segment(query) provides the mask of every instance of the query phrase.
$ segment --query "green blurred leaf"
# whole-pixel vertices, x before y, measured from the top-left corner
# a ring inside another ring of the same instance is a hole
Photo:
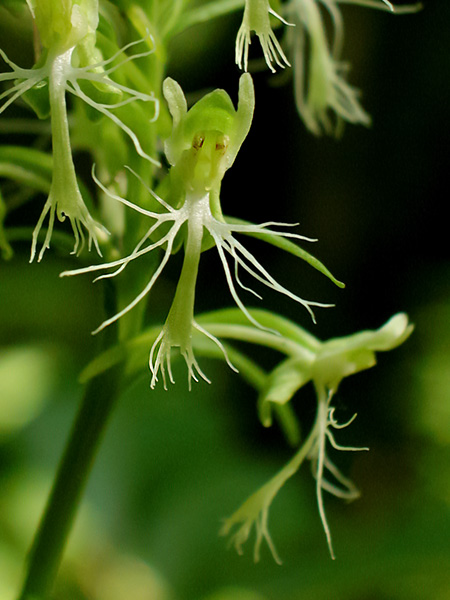
[[[48,398],[55,381],[55,366],[51,354],[42,347],[23,346],[0,348],[0,434],[10,433],[24,426],[38,415]]]
[[[210,22],[212,19],[226,15],[244,8],[245,0],[213,0],[194,7],[188,10],[179,18],[178,22],[174,28],[173,34],[179,33],[192,26],[197,24]]]
[[[4,260],[9,260],[13,256],[13,251],[6,237],[4,229],[4,221],[6,214],[6,206],[4,202],[3,197],[0,189],[0,251]]]

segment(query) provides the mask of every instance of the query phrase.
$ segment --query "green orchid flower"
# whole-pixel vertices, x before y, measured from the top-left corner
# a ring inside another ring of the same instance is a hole
[[[235,60],[239,67],[247,72],[249,46],[251,42],[251,31],[255,31],[260,40],[267,66],[274,74],[276,65],[283,68],[292,64],[293,70],[295,99],[298,111],[307,128],[315,135],[326,134],[339,134],[345,121],[354,124],[370,125],[370,117],[360,104],[360,92],[346,81],[349,65],[341,60],[343,41],[343,20],[339,4],[351,4],[380,9],[399,14],[415,12],[421,8],[421,3],[398,7],[387,0],[289,0],[280,6],[283,17],[271,8],[268,0],[245,0],[245,5],[243,21],[237,35],[235,49]],[[275,16],[282,24],[288,26],[280,44],[271,27],[269,15]],[[331,42],[321,7],[331,18],[332,31]]]
[[[98,61],[99,53],[95,47],[95,32],[98,22],[98,0],[27,0],[34,18],[44,50],[43,55],[32,69],[24,69],[15,64],[0,49],[0,55],[11,69],[10,72],[0,74],[0,82],[15,80],[14,84],[0,95],[0,100],[7,99],[0,107],[0,114],[22,95],[41,117],[51,116],[53,160],[53,177],[49,195],[33,233],[30,262],[34,261],[39,233],[48,214],[49,220],[46,236],[37,261],[42,259],[46,249],[49,248],[56,215],[61,222],[68,218],[72,227],[75,239],[73,254],[80,254],[85,244],[84,229],[88,235],[88,246],[94,245],[100,255],[99,239],[108,233],[104,227],[92,218],[80,192],[72,157],[66,100],[67,91],[78,97],[101,114],[107,116],[131,139],[138,154],[156,164],[160,164],[143,151],[137,135],[115,115],[112,110],[136,100],[153,103],[155,108],[154,120],[158,115],[158,102],[154,95],[142,93],[113,81],[109,76],[123,64],[134,58],[151,54],[155,48],[125,58],[122,62],[113,63],[119,56],[143,40],[129,44],[109,59]],[[105,98],[127,95],[126,99],[107,103],[94,100],[83,90],[84,84],[93,84],[99,93],[106,91]],[[48,90],[48,108],[45,108],[47,101],[41,98],[43,89]]]
[[[261,542],[265,539],[276,561],[281,562],[268,530],[268,514],[271,503],[285,482],[296,473],[305,460],[310,460],[316,483],[317,503],[331,557],[335,559],[329,527],[324,510],[323,490],[348,501],[358,498],[359,493],[354,484],[343,475],[327,454],[327,443],[337,450],[346,451],[369,450],[365,448],[342,446],[336,441],[334,431],[347,427],[356,417],[356,413],[347,423],[339,423],[335,415],[335,408],[330,404],[343,378],[376,365],[376,352],[391,350],[403,343],[414,330],[405,314],[401,313],[394,316],[378,330],[361,332],[353,335],[322,342],[309,335],[298,337],[298,327],[290,328],[297,340],[293,336],[287,339],[283,345],[270,337],[274,335],[267,331],[259,339],[259,343],[283,349],[289,355],[268,377],[260,392],[259,404],[261,420],[267,427],[272,421],[271,414],[273,406],[282,406],[291,400],[301,387],[310,381],[315,385],[318,402],[315,421],[308,436],[294,456],[273,478],[247,499],[245,503],[230,517],[226,519],[220,533],[231,536],[230,540],[238,552],[242,554],[242,546],[247,540],[254,524],[256,529],[254,560],[259,561]],[[244,326],[221,324],[218,328],[210,327],[211,331],[225,337],[247,339]]]
[[[414,12],[420,9],[421,4],[397,7],[387,0],[289,0],[284,6],[284,15],[296,26],[286,30],[283,44],[293,66],[295,100],[298,111],[307,128],[316,136],[323,133],[339,135],[344,122],[369,126],[371,121],[370,117],[360,104],[360,92],[346,81],[349,65],[341,60],[343,41],[343,21],[339,4],[353,4],[386,10],[396,14]],[[322,15],[321,5],[331,18],[332,28],[332,42],[330,42],[325,21]]]
[[[161,212],[148,211],[111,192],[96,179],[102,190],[112,198],[150,218],[154,222],[130,255],[116,261],[62,273],[63,276],[97,271],[112,268],[116,271],[102,275],[98,279],[117,275],[133,260],[158,248],[164,249],[163,258],[146,286],[130,304],[100,325],[96,333],[117,320],[137,305],[150,291],[176,248],[176,240],[184,225],[184,262],[173,302],[163,329],[151,348],[149,364],[152,375],[151,388],[156,384],[160,371],[166,386],[166,369],[173,383],[170,359],[172,347],[178,347],[188,366],[189,383],[198,376],[209,382],[195,359],[192,344],[192,332],[197,329],[212,339],[222,348],[220,341],[198,325],[194,318],[195,287],[201,252],[216,245],[232,297],[242,312],[253,325],[262,327],[247,309],[238,294],[226,254],[231,257],[235,265],[235,281],[244,289],[249,290],[239,281],[238,266],[264,285],[287,296],[303,305],[313,317],[312,306],[330,306],[325,304],[304,300],[277,282],[251,253],[235,238],[233,234],[263,235],[275,240],[281,238],[309,239],[297,234],[273,230],[271,226],[287,224],[270,222],[258,225],[234,223],[224,218],[220,201],[220,188],[225,172],[231,167],[242,144],[249,131],[254,109],[254,91],[251,76],[243,73],[239,85],[239,99],[237,111],[226,91],[216,90],[201,99],[189,111],[182,88],[171,78],[165,80],[163,90],[173,121],[172,133],[165,143],[166,155],[171,165],[164,199],[148,188],[149,193],[156,199]]]

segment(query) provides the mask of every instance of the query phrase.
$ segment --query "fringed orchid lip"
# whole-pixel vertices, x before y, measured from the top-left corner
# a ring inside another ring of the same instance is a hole
[[[251,43],[251,32],[254,31],[258,37],[260,41],[266,63],[270,70],[275,73],[274,63],[281,68],[291,66],[279,42],[272,29],[269,16],[271,15],[275,17],[285,25],[292,25],[270,7],[268,0],[246,0],[245,5],[243,20],[237,34],[235,48],[235,61],[239,68],[248,71],[248,59],[249,47]]]
[[[234,237],[234,233],[267,233],[280,238],[310,239],[295,233],[272,230],[272,226],[288,224],[271,222],[254,225],[229,224],[218,220],[212,215],[210,192],[205,191],[203,195],[187,192],[184,204],[178,209],[174,209],[153,193],[166,212],[159,213],[148,211],[111,192],[96,179],[102,190],[112,198],[151,218],[154,222],[134,249],[127,257],[112,262],[64,272],[60,276],[69,276],[111,269],[110,273],[103,274],[98,279],[118,275],[131,261],[160,247],[164,252],[162,260],[144,288],[131,303],[101,324],[93,333],[97,333],[126,314],[148,295],[167,264],[174,246],[175,239],[183,225],[187,224],[188,232],[185,244],[185,256],[178,286],[166,323],[160,336],[151,349],[150,366],[152,373],[152,387],[156,384],[158,369],[162,370],[165,382],[164,368],[166,364],[171,382],[172,378],[170,370],[170,347],[179,347],[188,365],[189,379],[194,378],[194,367],[203,379],[207,380],[194,359],[190,340],[193,328],[199,329],[194,320],[194,301],[198,264],[205,232],[211,236],[217,248],[230,292],[235,302],[251,323],[262,329],[266,329],[250,313],[237,292],[236,284],[246,291],[252,291],[254,295],[261,297],[241,282],[238,273],[239,267],[268,288],[283,294],[304,306],[314,319],[313,307],[327,307],[331,305],[302,299],[276,281],[253,255]],[[159,228],[164,224],[169,224],[169,230],[161,237],[156,239]],[[234,262],[234,279],[227,258],[228,254]]]

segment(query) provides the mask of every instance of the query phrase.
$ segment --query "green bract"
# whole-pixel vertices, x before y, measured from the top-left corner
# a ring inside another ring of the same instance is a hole
[[[40,39],[43,46],[52,52],[61,53],[76,46],[87,34],[94,33],[98,25],[98,0],[26,0],[32,13],[39,31]]]

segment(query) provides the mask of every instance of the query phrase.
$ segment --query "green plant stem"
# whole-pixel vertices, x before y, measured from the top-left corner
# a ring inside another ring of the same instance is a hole
[[[45,509],[28,558],[28,567],[21,593],[17,600],[45,600],[48,596],[56,576],[78,507],[90,473],[93,462],[108,420],[120,392],[122,369],[116,366],[95,377],[88,383],[80,409],[75,421]],[[112,327],[104,335],[108,346],[115,342],[117,334],[117,328]],[[115,304],[114,300],[107,294],[105,304]],[[116,307],[107,306],[107,313],[111,313]]]
[[[19,600],[34,600],[46,598],[55,579],[70,530],[93,463],[94,457],[109,417],[118,395],[118,387],[119,370],[115,368],[104,373],[95,378],[88,384],[82,405],[75,422],[64,454],[41,522],[31,549],[26,577]]]

